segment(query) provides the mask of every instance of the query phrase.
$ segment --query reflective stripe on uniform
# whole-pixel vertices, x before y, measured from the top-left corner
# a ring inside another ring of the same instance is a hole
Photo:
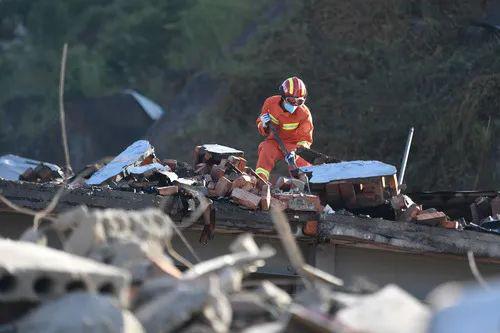
[[[299,123],[286,123],[282,125],[283,130],[292,130],[296,129],[299,125]]]
[[[265,179],[269,179],[270,173],[269,171],[263,168],[260,167],[255,170],[255,172],[258,174],[262,174],[267,178]]]
[[[270,117],[272,122],[276,124],[280,124],[279,123],[278,119],[274,117],[274,116],[269,113]]]
[[[301,141],[297,143],[297,146],[303,146],[307,148],[310,148],[311,144],[310,142],[306,141]]]

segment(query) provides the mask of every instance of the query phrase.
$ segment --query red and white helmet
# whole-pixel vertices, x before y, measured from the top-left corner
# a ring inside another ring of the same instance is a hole
[[[294,76],[285,80],[281,85],[279,89],[282,96],[283,97],[293,97],[304,98],[304,100],[307,96],[307,90],[305,85],[303,81],[299,78]]]

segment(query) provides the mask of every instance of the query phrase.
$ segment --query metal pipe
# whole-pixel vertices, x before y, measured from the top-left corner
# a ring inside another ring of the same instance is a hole
[[[409,131],[409,132],[406,144],[403,157],[402,159],[400,172],[398,176],[398,183],[400,187],[403,184],[406,168],[410,150],[412,142],[412,140],[414,132],[414,127],[410,127],[412,128]]]

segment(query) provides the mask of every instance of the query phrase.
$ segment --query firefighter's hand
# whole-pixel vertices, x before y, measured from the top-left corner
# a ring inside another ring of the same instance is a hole
[[[295,151],[290,151],[285,157],[285,161],[288,165],[293,166],[295,163],[296,158],[296,154]]]
[[[269,122],[270,122],[271,118],[269,114],[270,113],[264,113],[266,114],[262,114],[260,117],[262,124],[262,125],[265,129],[267,127]]]

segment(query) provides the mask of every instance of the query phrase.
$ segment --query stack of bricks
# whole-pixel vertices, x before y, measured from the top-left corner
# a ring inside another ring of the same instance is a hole
[[[194,154],[195,158],[194,162],[195,170],[198,180],[204,183],[207,188],[209,198],[228,198],[235,203],[248,209],[253,210],[262,210],[266,211],[273,207],[281,210],[298,211],[313,211],[318,212],[322,211],[323,207],[318,196],[309,194],[310,195],[303,194],[304,183],[299,180],[293,179],[282,179],[273,191],[270,183],[255,172],[252,168],[248,167],[246,159],[242,156],[237,156],[231,155],[226,157],[216,156],[212,153],[208,152],[203,153],[200,147],[197,147]]]
[[[460,229],[460,223],[457,221],[450,220],[446,214],[433,208],[423,210],[422,206],[415,203],[408,196],[401,194],[392,197],[390,201],[392,207],[395,211],[397,220],[404,222],[413,222],[420,224],[431,226],[437,226],[449,229]]]

